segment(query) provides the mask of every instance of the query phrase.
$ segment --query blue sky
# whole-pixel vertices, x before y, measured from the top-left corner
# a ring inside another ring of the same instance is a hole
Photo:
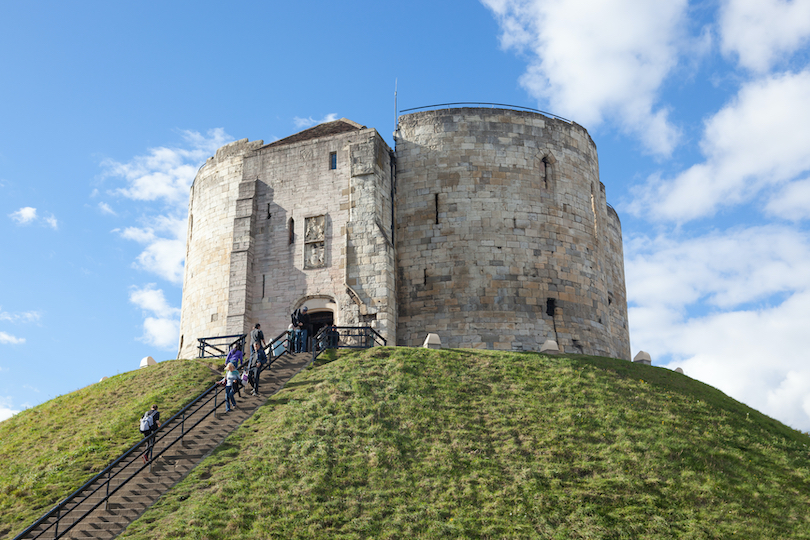
[[[378,130],[390,144],[395,121],[394,88],[397,80],[399,109],[457,101],[497,102],[539,108],[571,119],[587,128],[597,145],[608,199],[622,217],[633,354],[647,350],[656,365],[677,368],[798,429],[810,431],[810,364],[806,347],[810,310],[810,0],[727,0],[706,2],[627,0],[490,0],[459,2],[175,2],[170,3],[26,2],[11,0],[0,5],[0,235],[4,256],[0,276],[0,418],[120,372],[131,370],[148,354],[161,361],[176,356],[188,190],[198,167],[221,145],[239,138],[275,140],[325,120],[346,117]]]

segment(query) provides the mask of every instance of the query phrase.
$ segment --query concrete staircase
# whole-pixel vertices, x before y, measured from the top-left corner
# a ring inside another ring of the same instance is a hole
[[[221,398],[217,400],[217,413],[209,416],[194,429],[186,432],[182,439],[174,444],[159,457],[159,452],[181,436],[178,432],[156,443],[154,451],[155,459],[146,467],[137,453],[117,465],[109,474],[113,475],[120,470],[119,478],[114,478],[110,483],[110,492],[138,469],[143,469],[113,494],[106,503],[102,503],[83,519],[78,519],[104,498],[106,487],[86,499],[79,497],[80,502],[66,506],[70,513],[58,524],[58,534],[54,528],[44,531],[54,521],[52,517],[19,539],[47,538],[108,539],[116,537],[158,499],[163,494],[183,478],[266,401],[266,397],[279,391],[286,382],[306,366],[311,357],[311,353],[288,354],[275,361],[269,371],[265,369],[260,378],[260,397],[250,396],[250,388],[242,388],[242,398],[236,397],[238,408],[225,413],[224,392],[220,392]],[[190,426],[212,409],[213,405],[185,418],[185,425]],[[104,481],[100,480],[86,487],[82,493],[90,493]],[[62,532],[74,523],[78,522],[66,535]],[[163,430],[171,426],[164,425]]]

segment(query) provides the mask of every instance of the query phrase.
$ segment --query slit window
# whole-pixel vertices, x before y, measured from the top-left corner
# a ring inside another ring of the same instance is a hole
[[[334,171],[337,167],[337,153],[332,151],[329,155],[329,169]]]
[[[546,304],[546,314],[549,316],[554,317],[556,306],[556,299],[552,298],[548,298]]]
[[[553,173],[551,165],[547,158],[543,157],[541,164],[541,169],[540,174],[543,181],[543,188],[548,189],[549,185],[549,181]]]
[[[295,239],[294,230],[294,219],[290,218],[288,223],[289,237],[289,244],[291,245],[293,244]]]

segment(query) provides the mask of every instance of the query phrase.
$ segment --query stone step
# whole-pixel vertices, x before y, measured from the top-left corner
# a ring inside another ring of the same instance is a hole
[[[230,412],[225,412],[224,392],[220,391],[217,401],[217,413],[209,416],[190,432],[186,432],[181,442],[179,432],[173,432],[167,440],[158,442],[154,450],[156,457],[151,467],[146,467],[110,497],[108,504],[102,503],[68,533],[64,538],[86,539],[91,538],[104,540],[114,538],[156,501],[164,493],[178,482],[265,402],[267,397],[254,397],[243,391],[242,398],[237,397],[238,408]],[[274,363],[271,373],[262,373],[262,384],[263,396],[271,395],[304,367],[310,358],[310,354],[286,355]],[[72,512],[60,521],[58,530],[62,531],[107,495],[106,486],[90,496],[96,485],[91,485],[82,493],[87,496],[68,505]],[[119,472],[118,476],[111,481],[110,492],[144,464],[137,453],[132,458],[117,465],[111,473]],[[200,410],[187,415],[185,421],[186,430],[211,410],[212,402]],[[53,520],[49,519],[30,533],[26,538],[31,538],[46,528]],[[42,538],[53,538],[53,528]],[[158,452],[168,447],[166,454],[158,456]],[[165,429],[172,428],[165,424]]]

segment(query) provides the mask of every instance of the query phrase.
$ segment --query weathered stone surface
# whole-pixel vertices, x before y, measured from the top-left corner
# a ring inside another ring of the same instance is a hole
[[[427,333],[441,334],[445,347],[482,347],[511,350],[538,350],[550,339],[563,351],[630,358],[620,221],[607,202],[599,176],[596,147],[583,127],[534,113],[499,109],[447,109],[403,115],[396,133],[397,149],[393,154],[377,132],[345,119],[314,128],[268,145],[243,139],[223,147],[200,170],[191,191],[186,265],[182,307],[180,357],[195,356],[199,337],[244,333],[259,321],[269,339],[287,328],[291,311],[307,303],[311,314],[332,311],[336,325],[370,324],[392,344],[419,346]]]
[[[426,332],[441,332],[446,347],[481,347],[512,350],[539,350],[546,340],[556,341],[562,351],[630,358],[620,224],[615,211],[606,204],[604,187],[599,180],[597,151],[587,132],[579,126],[530,112],[468,108],[428,111],[401,116],[397,133],[396,230],[399,323],[397,327],[397,344],[415,346]]]
[[[650,354],[644,351],[639,351],[635,357],[633,358],[633,362],[647,365],[651,365],[651,358]]]
[[[442,348],[441,340],[438,334],[434,333],[428,333],[422,345],[423,348],[438,349]]]

